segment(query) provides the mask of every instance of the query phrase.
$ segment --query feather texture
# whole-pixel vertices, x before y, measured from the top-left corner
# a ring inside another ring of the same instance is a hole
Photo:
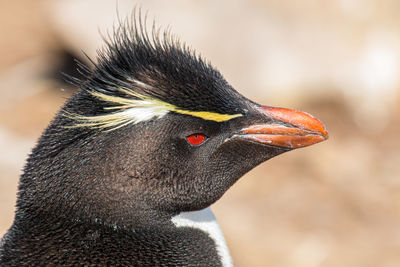
[[[64,115],[75,121],[75,124],[67,127],[73,128],[78,127],[91,127],[100,129],[104,129],[108,131],[114,130],[125,126],[129,124],[135,124],[155,118],[161,118],[169,112],[175,112],[181,114],[188,115],[201,118],[205,120],[210,120],[218,122],[227,121],[234,118],[242,116],[242,114],[236,114],[232,115],[226,114],[220,114],[215,112],[199,111],[193,111],[181,109],[173,105],[154,98],[142,95],[128,88],[122,87],[118,87],[119,91],[124,94],[133,98],[128,98],[117,96],[109,95],[96,91],[90,91],[90,94],[94,97],[110,104],[115,104],[115,105],[104,107],[105,110],[113,110],[113,112],[102,115],[91,116],[87,116],[74,113],[65,112]]]

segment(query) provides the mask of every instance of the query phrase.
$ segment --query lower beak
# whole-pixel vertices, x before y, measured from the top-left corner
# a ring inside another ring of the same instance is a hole
[[[291,149],[305,147],[326,140],[328,137],[328,133],[324,125],[315,117],[307,113],[290,109],[269,107],[267,106],[260,106],[261,111],[267,116],[273,119],[272,123],[252,125],[252,126],[242,129],[240,133],[240,137],[261,143],[273,146]]]

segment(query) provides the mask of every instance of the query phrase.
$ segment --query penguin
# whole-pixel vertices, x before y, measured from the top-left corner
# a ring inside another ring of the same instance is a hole
[[[295,110],[260,105],[248,99],[236,91],[211,64],[168,32],[160,33],[154,30],[151,34],[145,32],[143,22],[131,21],[119,24],[90,68],[80,63],[78,68],[84,78],[69,78],[79,90],[63,106],[42,135],[29,156],[19,183],[14,222],[0,243],[0,266],[233,266],[224,237],[210,208],[240,177],[259,164],[282,153],[326,140],[328,136],[325,126],[310,114]]]

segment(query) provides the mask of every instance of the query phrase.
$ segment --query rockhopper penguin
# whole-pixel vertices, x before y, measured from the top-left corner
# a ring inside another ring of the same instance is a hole
[[[168,33],[147,34],[142,23],[124,23],[114,31],[114,36],[100,53],[92,69],[80,65],[80,70],[86,78],[82,80],[72,79],[80,90],[68,100],[43,134],[29,157],[20,180],[15,221],[0,243],[0,266],[122,266],[231,266],[232,262],[222,234],[209,207],[216,201],[244,174],[259,164],[281,153],[325,140],[328,135],[324,125],[316,118],[300,111],[262,106],[246,98],[233,89],[216,69],[190,49],[180,43]]]

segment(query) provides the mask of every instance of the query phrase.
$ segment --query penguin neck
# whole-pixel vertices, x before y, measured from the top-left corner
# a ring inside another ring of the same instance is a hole
[[[204,209],[199,211],[187,212],[182,212],[171,219],[176,227],[187,227],[200,230],[207,234],[215,243],[215,247],[218,254],[220,258],[223,267],[229,267],[233,266],[232,260],[224,237],[215,216],[212,211],[210,207]]]
[[[167,221],[148,228],[131,228],[118,225],[110,225],[99,222],[89,223],[78,220],[61,220],[62,216],[57,216],[45,214],[37,214],[32,218],[17,218],[7,239],[12,240],[10,249],[17,253],[16,258],[29,255],[32,263],[38,260],[44,250],[50,250],[54,259],[58,259],[70,256],[66,251],[70,248],[74,248],[74,260],[90,265],[91,255],[95,256],[96,262],[107,262],[111,259],[120,258],[127,262],[143,262],[145,266],[163,265],[198,266],[232,266],[225,242],[213,215],[210,210],[206,209],[198,212],[184,212],[171,218]],[[19,216],[31,216],[20,212]],[[49,261],[50,265],[56,262]],[[68,263],[68,257],[64,263]],[[221,239],[223,243],[221,248]]]

